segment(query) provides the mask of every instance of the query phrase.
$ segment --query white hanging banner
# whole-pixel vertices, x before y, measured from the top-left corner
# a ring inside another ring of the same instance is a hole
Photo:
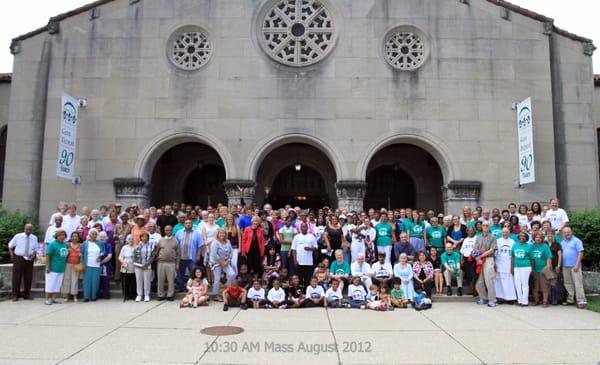
[[[79,100],[63,92],[61,100],[61,121],[59,137],[59,147],[57,163],[57,176],[68,179],[72,179],[74,176],[75,158],[78,118]]]
[[[518,142],[519,170],[519,184],[522,185],[535,182],[534,144],[533,139],[533,120],[532,115],[531,96],[523,101],[517,104],[517,120]]]

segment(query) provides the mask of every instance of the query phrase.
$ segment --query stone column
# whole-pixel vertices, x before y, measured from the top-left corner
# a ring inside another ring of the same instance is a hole
[[[151,191],[151,185],[143,179],[134,177],[130,178],[117,178],[113,179],[113,183],[115,191],[116,202],[121,203],[124,208],[133,205],[131,204],[136,204],[141,207],[149,207]]]
[[[338,208],[343,210],[352,211],[359,211],[363,210],[364,197],[366,192],[367,184],[365,181],[355,180],[349,180],[345,181],[338,181],[335,186],[338,200]]]
[[[482,183],[478,181],[452,181],[442,187],[444,194],[444,206],[446,214],[458,214],[462,213],[462,209],[466,206],[473,208],[480,204],[479,203],[481,193]]]
[[[228,206],[231,207],[234,205],[240,205],[242,196],[239,190],[238,191],[238,186],[244,188],[244,193],[243,197],[246,205],[249,205],[254,202],[255,194],[255,189],[256,183],[252,180],[228,180],[223,183],[228,200]]]

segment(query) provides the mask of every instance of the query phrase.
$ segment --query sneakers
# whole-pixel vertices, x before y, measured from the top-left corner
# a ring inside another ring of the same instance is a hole
[[[447,288],[447,296],[452,296],[453,294],[452,289],[449,285]]]
[[[271,309],[272,307],[272,305],[270,304],[265,304],[265,308],[267,309]]]
[[[193,306],[192,304],[193,308],[197,308],[198,307],[197,303],[193,303]]]
[[[227,304],[224,304],[223,307],[223,311],[228,311],[229,308]]]
[[[488,305],[488,307],[496,307],[499,305],[495,302],[489,302]]]
[[[248,308],[247,304],[243,303],[245,304],[243,304],[240,306],[242,310],[247,310]]]
[[[52,305],[52,301],[50,300],[45,300],[44,303],[46,305]]]
[[[462,291],[462,287],[458,287],[457,291],[457,295],[460,296],[464,295],[463,294]]]
[[[78,302],[78,298],[77,297],[73,297],[73,302]]]
[[[287,305],[285,304],[283,304],[279,306],[279,309],[286,309],[287,307]]]
[[[138,295],[135,300],[135,302],[141,302],[142,298],[142,297]]]
[[[486,301],[482,299],[478,299],[480,300],[477,300],[476,304],[481,305],[485,305],[486,303]]]
[[[149,302],[150,300],[150,296],[145,296],[144,301],[145,302]]]
[[[165,297],[159,297],[158,296],[157,301],[161,302],[159,301],[164,301],[165,299]]]
[[[366,306],[365,305],[361,305],[360,308],[361,309],[366,309]]]

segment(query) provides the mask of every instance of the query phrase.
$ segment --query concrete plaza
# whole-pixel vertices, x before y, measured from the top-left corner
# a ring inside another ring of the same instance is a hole
[[[373,363],[418,364],[486,364],[539,363],[596,364],[600,359],[600,314],[571,307],[529,307],[501,306],[494,309],[469,303],[436,303],[433,309],[421,313],[411,309],[381,312],[344,309],[328,310],[320,308],[296,310],[241,310],[233,308],[224,313],[220,303],[196,309],[180,309],[175,302],[124,303],[116,299],[91,303],[73,303],[45,306],[39,298],[34,301],[0,302],[0,364],[68,364],[195,363],[276,364],[293,362],[297,364],[360,364]],[[207,326],[241,326],[245,331],[239,335],[216,337],[202,334],[201,330]]]

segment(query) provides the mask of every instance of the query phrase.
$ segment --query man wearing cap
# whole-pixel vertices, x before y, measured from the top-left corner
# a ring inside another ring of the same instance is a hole
[[[134,220],[135,225],[131,228],[131,234],[133,235],[135,244],[139,244],[140,240],[140,235],[145,232],[145,233],[149,233],[148,232],[145,226],[147,221],[143,215],[138,215]]]

